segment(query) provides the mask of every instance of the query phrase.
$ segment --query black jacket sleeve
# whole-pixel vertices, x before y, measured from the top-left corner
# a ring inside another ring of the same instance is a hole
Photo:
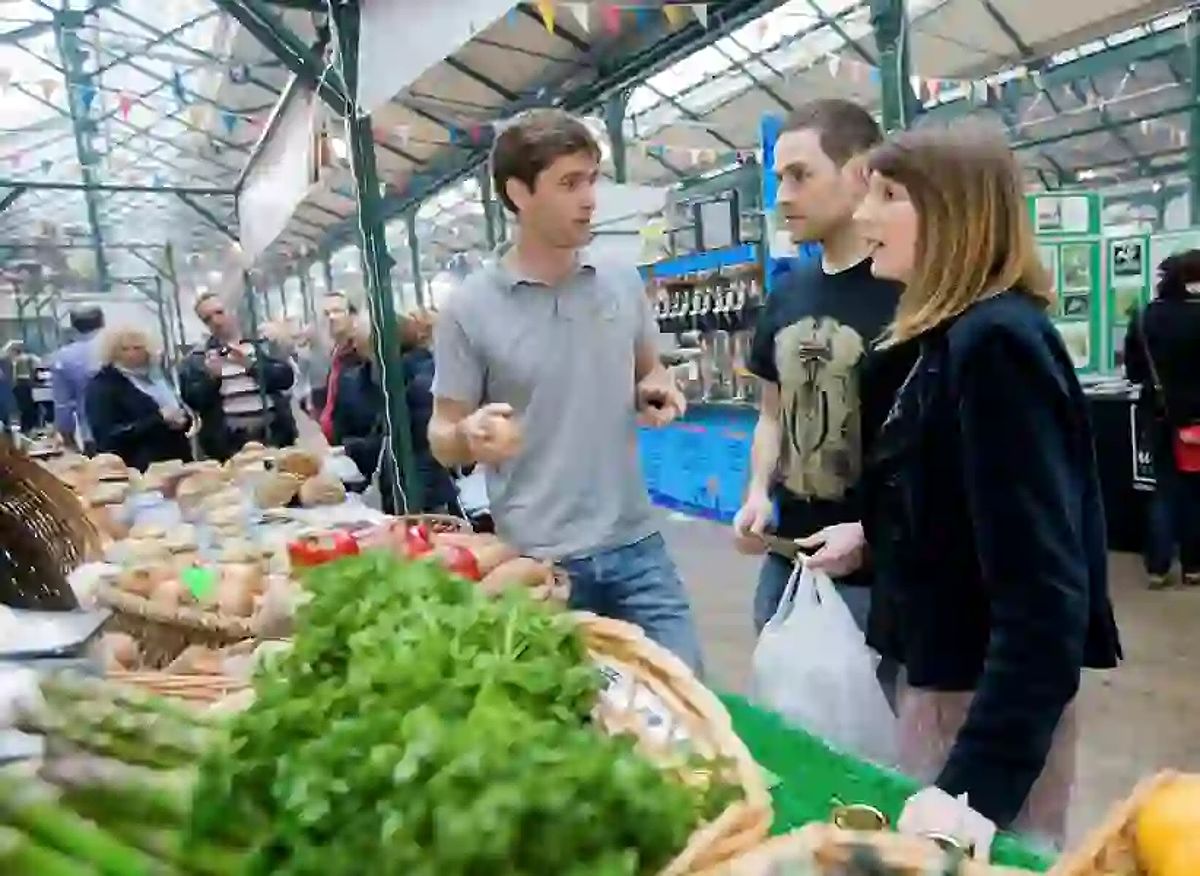
[[[1124,341],[1124,366],[1126,378],[1131,381],[1152,389],[1152,381],[1148,364],[1143,337],[1145,312],[1135,317],[1128,327]]]
[[[260,381],[264,391],[269,394],[282,393],[291,389],[295,378],[295,373],[290,363],[267,354],[260,346],[257,352],[254,363],[248,370],[255,379]]]
[[[134,442],[144,439],[156,429],[167,427],[165,421],[158,410],[134,416],[114,382],[97,375],[90,381],[85,391],[85,409],[98,447],[104,451],[122,453]]]
[[[1078,410],[1061,363],[1045,338],[1025,337],[1001,328],[980,337],[962,356],[956,381],[962,448],[962,474],[982,577],[990,605],[990,636],[983,670],[965,722],[936,785],[951,794],[967,793],[971,806],[1003,827],[1012,823],[1044,767],[1060,717],[1077,692],[1089,617],[1089,562],[1081,534],[1081,454],[1090,435],[1085,412]]]
[[[202,416],[220,402],[220,380],[211,375],[204,366],[204,358],[202,353],[192,353],[187,356],[179,369],[180,393],[184,404]]]

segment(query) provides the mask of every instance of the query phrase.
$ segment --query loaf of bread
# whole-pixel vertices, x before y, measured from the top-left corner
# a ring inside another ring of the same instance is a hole
[[[299,491],[301,503],[306,507],[314,507],[340,504],[346,500],[346,490],[341,481],[328,476],[317,476],[309,479],[302,484]]]

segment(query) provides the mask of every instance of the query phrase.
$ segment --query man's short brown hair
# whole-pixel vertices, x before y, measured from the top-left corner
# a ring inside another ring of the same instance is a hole
[[[588,128],[576,117],[562,110],[554,109],[533,109],[518,115],[505,126],[496,137],[491,152],[491,168],[495,192],[503,204],[514,214],[520,211],[507,195],[506,186],[511,179],[521,180],[531,191],[535,188],[537,176],[560,157],[585,152],[600,162],[601,154],[599,146]]]
[[[838,99],[818,99],[798,106],[789,115],[784,123],[781,133],[805,130],[817,131],[822,149],[829,158],[839,166],[856,156],[867,152],[882,142],[883,138],[881,130],[875,120],[862,106],[850,101]]]

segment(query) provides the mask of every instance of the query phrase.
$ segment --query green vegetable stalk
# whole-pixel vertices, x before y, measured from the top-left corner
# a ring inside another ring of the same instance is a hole
[[[35,781],[0,771],[0,818],[11,827],[19,829],[42,845],[90,865],[102,876],[149,876],[165,872],[152,859],[124,844],[96,825],[60,805],[49,788]]]
[[[97,872],[87,863],[72,859],[54,850],[43,847],[35,840],[18,830],[0,825],[0,872],[17,876],[80,876],[93,876]]]

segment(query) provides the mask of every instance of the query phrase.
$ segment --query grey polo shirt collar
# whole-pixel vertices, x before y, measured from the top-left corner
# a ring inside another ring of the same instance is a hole
[[[509,290],[524,286],[547,286],[544,281],[519,273],[513,269],[506,257],[511,250],[513,245],[509,243],[503,245],[494,252],[494,256],[490,269],[499,284]],[[575,278],[581,275],[594,276],[596,272],[596,263],[588,250],[582,250],[577,254]],[[565,282],[570,282],[571,277]]]

